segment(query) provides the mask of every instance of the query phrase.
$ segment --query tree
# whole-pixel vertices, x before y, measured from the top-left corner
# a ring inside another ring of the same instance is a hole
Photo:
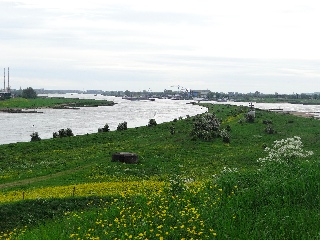
[[[27,89],[23,89],[22,92],[22,97],[27,99],[36,98],[37,98],[37,94],[33,88],[29,87]]]
[[[41,139],[39,136],[38,132],[35,132],[30,135],[31,137],[31,142],[38,141],[42,140]]]
[[[124,92],[126,96],[132,96],[132,93],[128,90],[127,90]]]

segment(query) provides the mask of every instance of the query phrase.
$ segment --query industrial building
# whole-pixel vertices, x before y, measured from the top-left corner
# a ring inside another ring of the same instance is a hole
[[[8,75],[7,88],[6,85],[6,71],[5,71],[6,69],[4,68],[4,83],[2,91],[0,91],[0,100],[2,100],[6,99],[11,98],[10,80],[9,79],[9,66],[8,68]]]

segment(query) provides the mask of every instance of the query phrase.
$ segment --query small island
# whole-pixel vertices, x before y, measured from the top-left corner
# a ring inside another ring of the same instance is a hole
[[[101,100],[90,99],[68,98],[34,98],[28,99],[20,97],[18,98],[12,98],[0,101],[0,111],[10,113],[43,113],[40,111],[35,110],[38,109],[44,108],[63,109],[78,109],[81,107],[89,107],[108,106],[112,106],[115,104],[113,101]]]

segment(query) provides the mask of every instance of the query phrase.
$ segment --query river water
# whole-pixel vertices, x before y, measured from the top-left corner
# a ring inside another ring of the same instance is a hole
[[[88,94],[66,94],[62,95],[54,94],[47,97],[60,97],[100,99],[105,99],[113,101],[118,104],[111,106],[91,107],[76,109],[36,109],[44,113],[4,113],[0,112],[0,119],[1,133],[0,144],[5,144],[19,142],[27,142],[31,139],[30,135],[34,132],[38,132],[41,139],[47,139],[52,138],[53,133],[61,129],[70,128],[75,135],[82,135],[88,133],[95,133],[107,123],[109,126],[110,130],[115,130],[119,123],[126,121],[129,128],[147,125],[150,119],[154,118],[157,123],[168,122],[176,118],[190,116],[206,112],[206,108],[190,104],[191,101],[163,99],[157,99],[154,101],[133,101],[127,100],[117,97],[111,97],[99,95],[96,96]]]
[[[148,125],[149,119],[154,118],[157,123],[168,122],[176,118],[190,116],[206,112],[206,108],[195,105],[189,104],[192,101],[184,100],[156,99],[155,101],[133,101],[125,100],[121,98],[98,95],[96,96],[88,94],[64,94],[62,95],[54,94],[47,97],[71,97],[97,99],[107,99],[115,102],[115,106],[92,107],[66,110],[64,109],[38,109],[41,113],[21,113],[17,114],[0,112],[0,119],[1,133],[0,144],[5,144],[19,142],[27,142],[31,139],[30,134],[37,132],[42,139],[47,139],[52,138],[52,133],[62,129],[70,128],[75,135],[82,135],[88,133],[95,133],[107,123],[109,126],[110,130],[115,130],[119,123],[126,121],[129,128]],[[310,113],[320,118],[320,105],[310,105],[279,103],[274,104],[266,103],[254,103],[256,108],[265,109],[282,109],[285,111],[294,111]],[[249,104],[245,102],[227,102],[230,104],[248,106]],[[218,102],[210,102],[215,104]]]

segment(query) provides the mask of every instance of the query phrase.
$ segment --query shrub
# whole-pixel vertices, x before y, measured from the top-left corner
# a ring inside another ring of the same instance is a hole
[[[272,124],[272,121],[270,120],[263,120],[263,122],[261,123],[266,124]]]
[[[117,131],[127,130],[127,122],[125,121],[123,122],[118,124],[117,129]]]
[[[223,129],[219,131],[219,134],[222,139],[224,143],[230,143],[230,133],[225,129]]]
[[[191,135],[193,139],[200,139],[208,141],[218,136],[218,131],[220,126],[220,122],[215,116],[215,114],[206,113],[206,114],[201,115],[196,117],[194,123]]]
[[[148,125],[148,127],[156,126],[157,124],[156,120],[154,119],[150,119]]]
[[[175,134],[175,128],[176,127],[172,126],[171,125],[170,130],[171,135]]]
[[[38,132],[35,132],[30,135],[31,137],[31,142],[38,141],[42,140],[41,139],[39,136]]]
[[[74,136],[74,134],[73,134],[71,129],[69,128],[65,129],[61,129],[57,132],[54,132],[53,134],[53,138],[57,138],[68,137]]]
[[[268,156],[264,158],[260,158],[258,161],[262,164],[270,162],[287,163],[293,162],[293,161],[313,155],[313,151],[306,151],[302,149],[303,145],[301,141],[301,138],[297,136],[292,137],[294,138],[290,138],[274,141],[274,144],[272,148],[266,147],[264,151],[268,152]]]
[[[251,123],[253,123],[255,118],[252,114],[247,114],[246,117],[246,122]]]
[[[181,175],[175,174],[176,175],[172,175],[169,180],[169,184],[170,185],[166,186],[165,191],[166,192],[171,196],[175,196],[182,195],[185,190],[186,192],[187,187],[186,183],[190,183],[194,181],[193,179],[189,178],[182,177]]]
[[[272,127],[272,125],[268,124],[266,128],[265,127],[265,132],[269,134],[272,134],[276,132]]]
[[[110,131],[109,126],[108,124],[104,124],[106,125],[102,128],[100,128],[99,127],[98,132],[109,132]]]

